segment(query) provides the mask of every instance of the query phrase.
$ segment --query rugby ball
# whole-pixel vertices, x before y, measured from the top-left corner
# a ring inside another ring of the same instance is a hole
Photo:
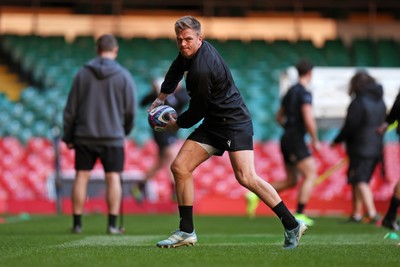
[[[148,115],[148,122],[151,128],[156,131],[159,132],[163,132],[165,131],[165,127],[168,122],[172,116],[175,120],[177,118],[177,114],[175,110],[171,107],[167,105],[161,105],[151,110]]]

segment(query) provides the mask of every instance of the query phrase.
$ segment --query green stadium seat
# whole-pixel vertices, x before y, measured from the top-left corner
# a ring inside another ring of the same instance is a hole
[[[400,65],[400,52],[397,44],[395,40],[391,39],[379,39],[381,40],[377,40],[376,47],[376,52],[377,66],[380,67],[399,67]]]
[[[307,58],[312,61],[314,65],[321,66],[326,66],[327,64],[325,57],[320,49],[316,48],[311,41],[312,40],[298,40],[296,44],[296,48],[301,58]]]
[[[21,121],[24,127],[29,128],[33,125],[35,118],[34,114],[32,114],[34,113],[30,111],[26,111],[22,114],[21,119]]]
[[[326,40],[324,45],[322,49],[323,54],[325,55],[326,61],[328,66],[337,67],[341,67],[350,66],[351,64],[351,60],[350,55],[343,43],[342,40],[338,39],[333,39],[335,40]]]
[[[79,47],[80,48],[85,48],[94,49],[95,47],[95,40],[93,36],[87,36],[81,35],[83,36],[76,36],[73,42],[73,44]]]
[[[353,41],[352,46],[352,51],[353,65],[359,67],[369,67],[376,66],[376,56],[374,53],[375,49],[373,41],[372,41],[368,39],[357,39]]]

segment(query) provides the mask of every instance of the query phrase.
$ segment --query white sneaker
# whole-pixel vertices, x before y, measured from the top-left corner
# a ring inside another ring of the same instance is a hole
[[[108,226],[107,233],[113,235],[117,235],[125,233],[123,232],[125,231],[121,228],[110,226]]]
[[[306,224],[303,221],[296,219],[299,225],[295,229],[291,230],[289,230],[285,229],[284,236],[285,237],[283,249],[293,249],[297,247],[299,245],[300,239],[304,233],[308,228]]]
[[[163,248],[175,248],[181,246],[194,246],[197,241],[197,236],[194,230],[192,233],[188,233],[178,230],[176,230],[169,238],[161,241],[157,243],[157,246]]]

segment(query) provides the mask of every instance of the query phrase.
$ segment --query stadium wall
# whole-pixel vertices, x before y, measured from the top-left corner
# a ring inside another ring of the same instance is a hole
[[[256,39],[274,40],[279,39],[290,40],[307,39],[312,40],[316,46],[322,45],[325,40],[341,38],[347,43],[356,38],[387,38],[400,40],[400,23],[392,20],[377,20],[373,23],[369,20],[361,20],[339,21],[313,15],[300,17],[270,15],[263,16],[240,18],[221,18],[199,17],[203,24],[203,29],[206,37],[221,39],[241,39],[245,40]],[[64,36],[68,40],[73,40],[76,36],[89,35],[97,36],[107,31],[123,37],[174,38],[173,25],[176,19],[184,14],[180,13],[170,14],[133,14],[117,16],[85,15],[74,15],[67,12],[44,10],[34,13],[28,10],[9,10],[2,8],[0,12],[0,34],[40,35],[47,36],[53,35]],[[217,193],[199,201],[195,212],[205,214],[221,214],[222,210],[227,214],[245,215],[245,205],[244,198],[228,199],[223,197]],[[16,213],[28,211],[34,213],[54,213],[56,209],[54,201],[43,199],[21,201],[13,200],[8,200],[0,195],[0,212]],[[318,199],[310,202],[310,210],[317,214],[348,213],[350,206],[349,194],[346,190],[347,198],[339,197],[322,201]],[[174,203],[168,202],[163,202],[156,204],[147,203],[143,205],[139,205],[129,198],[124,205],[126,213],[147,212],[174,212],[176,207]],[[394,184],[393,182],[383,187],[380,196],[386,196],[386,198],[378,200],[377,206],[380,211],[386,210],[387,201]],[[87,212],[103,212],[106,206],[103,199],[92,199],[88,203]],[[294,191],[284,193],[283,197],[291,209],[295,207]],[[66,214],[71,212],[70,200],[65,199],[64,205]],[[261,215],[269,214],[267,209],[262,208],[257,212]],[[281,171],[283,168],[271,168],[267,166],[266,168]],[[260,164],[266,164],[267,160],[259,160]],[[344,186],[331,186],[333,190]],[[398,165],[398,157],[394,161]],[[389,177],[396,177],[395,173]],[[343,174],[340,181],[344,181]],[[220,186],[217,190],[222,190]]]
[[[348,43],[355,38],[387,38],[400,40],[400,22],[393,19],[378,16],[373,19],[366,17],[359,17],[347,20],[338,20],[322,17],[314,13],[303,13],[301,17],[288,14],[266,13],[261,15],[240,18],[228,17],[200,17],[206,37],[220,39],[240,39],[244,40],[257,39],[271,40],[280,39],[290,40],[307,39],[312,40],[316,46],[322,46],[325,40],[340,38]],[[158,38],[162,37],[175,38],[172,26],[177,18],[188,13],[182,12],[145,12],[115,16],[109,15],[77,15],[61,9],[40,9],[33,13],[32,9],[14,8],[0,8],[0,34],[19,34],[23,35],[32,34],[48,36],[49,35],[62,35],[68,40],[73,40],[76,36],[85,35],[92,35],[96,36],[106,33],[112,33],[126,38],[135,37]]]

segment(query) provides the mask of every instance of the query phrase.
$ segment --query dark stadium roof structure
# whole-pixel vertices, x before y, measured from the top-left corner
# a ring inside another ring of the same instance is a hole
[[[317,13],[325,17],[329,17],[339,19],[345,19],[351,14],[358,13],[371,14],[387,14],[397,19],[400,19],[400,1],[396,0],[326,0],[322,1],[308,0],[232,0],[228,1],[224,0],[169,0],[171,1],[159,0],[144,1],[140,0],[98,0],[94,1],[90,0],[1,0],[0,7],[28,7],[37,8],[41,7],[50,8],[62,8],[71,10],[71,12],[79,14],[122,14],[128,12],[151,11],[160,10],[169,11],[190,10],[204,16],[215,16],[242,17],[255,12],[276,12],[295,13],[300,14],[304,12],[312,12]]]

